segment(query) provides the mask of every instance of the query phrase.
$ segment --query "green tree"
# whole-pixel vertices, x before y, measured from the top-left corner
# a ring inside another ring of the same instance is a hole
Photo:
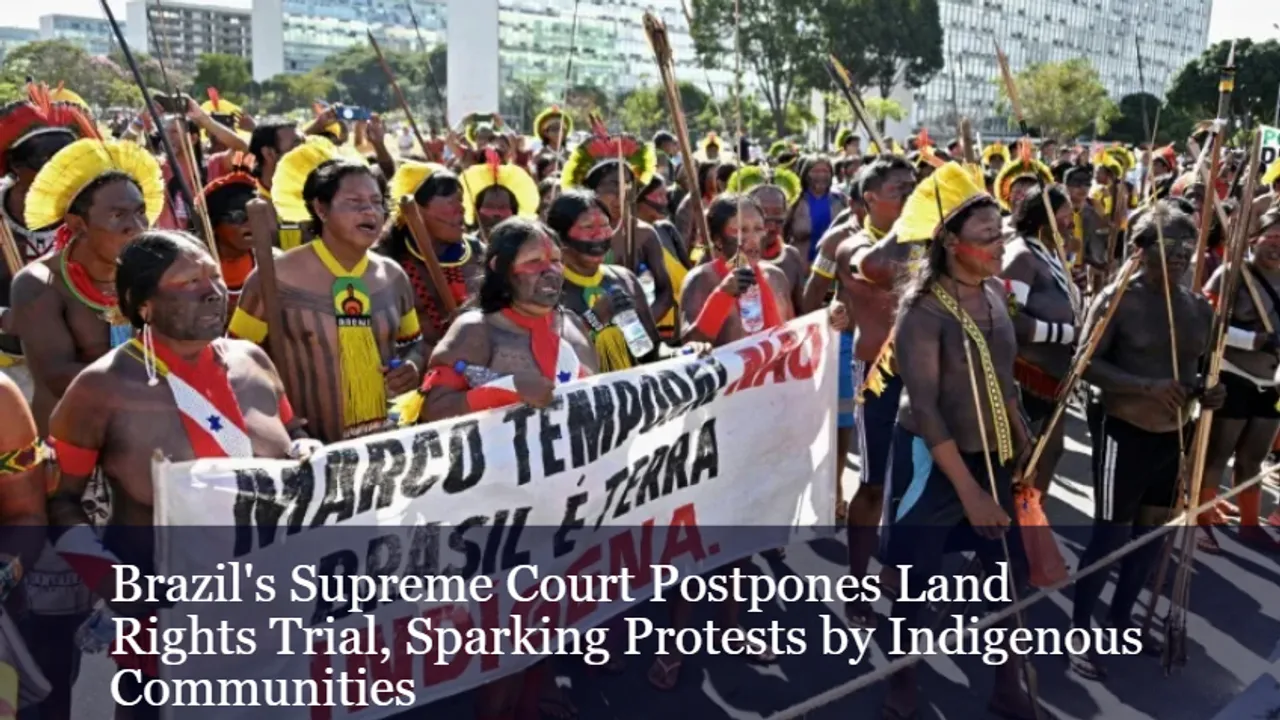
[[[249,62],[243,58],[232,54],[203,54],[197,61],[196,71],[191,90],[191,96],[201,101],[206,97],[209,88],[216,88],[220,95],[230,101],[239,104],[244,102],[249,92],[252,81],[252,76]]]
[[[399,108],[399,103],[375,52],[368,44],[357,44],[325,59],[318,70],[335,83],[329,95],[329,99],[353,105],[363,106],[375,112],[385,112]],[[424,74],[430,60],[430,53],[392,51],[384,48],[383,53],[396,78],[397,82],[411,104],[421,104],[424,100],[422,94],[409,91],[428,81]],[[414,114],[420,114],[425,108],[415,107]]]
[[[944,34],[941,26],[937,0],[823,0],[822,14],[825,19],[823,43],[849,70],[858,89],[876,88],[882,97],[888,97],[899,83],[914,89],[928,83],[944,66]]]
[[[570,113],[576,129],[587,130],[589,125],[588,115],[593,112],[598,113],[604,117],[609,116],[610,100],[607,92],[593,82],[588,81],[571,86],[566,93],[566,110]]]
[[[149,90],[167,92],[170,85],[176,92],[181,92],[191,84],[191,79],[174,68],[170,62],[162,63],[160,59],[145,53],[134,51],[133,56],[145,83]],[[105,59],[99,59],[100,62],[109,63],[116,73],[132,85],[136,83],[122,50],[113,49]]]
[[[824,46],[823,38],[835,33],[825,33],[827,20],[819,3],[809,0],[693,0],[693,21],[690,30],[699,59],[705,66],[732,69],[735,63],[735,33],[737,37],[743,68],[754,72],[767,106],[773,116],[775,133],[784,135],[788,120],[788,108],[799,93],[808,88],[821,70],[815,50]],[[732,113],[731,104],[721,109],[727,115]],[[735,4],[739,12],[740,22],[735,23]]]
[[[1272,40],[1257,44],[1246,38],[1236,41],[1236,62],[1237,70],[1234,90],[1231,97],[1231,114],[1238,119],[1247,119],[1249,124],[1273,122],[1280,84],[1280,42]],[[1216,117],[1219,97],[1218,82],[1221,67],[1225,64],[1232,42],[1224,41],[1215,44],[1185,66],[1177,73],[1167,94],[1168,106],[1187,119],[1185,128],[1170,128],[1181,130],[1176,137],[1184,137],[1195,122]]]
[[[665,93],[660,89],[652,87],[640,87],[625,96],[616,114],[618,121],[626,130],[646,139],[659,130],[670,126],[665,99]]]
[[[250,109],[257,114],[278,114],[292,111],[299,108],[308,108],[317,99],[330,98],[334,93],[335,85],[333,79],[322,73],[314,70],[303,74],[279,74],[260,84],[260,93],[255,103],[250,103]]]
[[[907,115],[906,110],[895,100],[889,98],[875,97],[866,97],[865,102],[865,107],[870,120],[876,124],[878,130],[883,134],[885,130],[885,125],[888,120],[901,121],[905,119]]]
[[[0,105],[6,104],[24,99],[26,94],[23,86],[17,83],[5,81],[0,81]]]
[[[1094,124],[1099,134],[1105,134],[1109,123],[1118,111],[1102,83],[1096,70],[1087,59],[1075,58],[1061,63],[1035,63],[1015,75],[1015,79],[1025,119],[1029,126],[1039,129],[1043,137],[1064,140],[1072,139]],[[999,88],[1002,108],[1013,117],[1003,82],[995,80]]]
[[[1150,143],[1150,134],[1159,113],[1160,125],[1157,141],[1169,137],[1167,130],[1169,117],[1164,114],[1166,111],[1161,100],[1150,93],[1135,93],[1122,97],[1118,105],[1118,113],[1111,123],[1107,135],[1109,139],[1131,144]]]
[[[517,79],[504,84],[499,111],[505,118],[514,118],[514,126],[532,135],[532,127],[534,119],[547,105],[546,97],[548,82],[547,78],[535,78],[531,79]]]

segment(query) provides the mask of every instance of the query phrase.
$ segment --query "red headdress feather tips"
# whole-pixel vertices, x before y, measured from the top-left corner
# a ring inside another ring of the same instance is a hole
[[[1024,163],[1030,164],[1033,159],[1033,154],[1031,144],[1029,140],[1024,138],[1019,140],[1018,151],[1019,160]]]
[[[215,111],[219,110],[220,102],[220,95],[218,89],[212,86],[207,89],[208,97],[213,106]]]
[[[501,164],[501,159],[495,150],[490,147],[485,149],[485,156],[486,162],[493,174],[494,182],[498,183],[499,171]]]
[[[928,134],[927,129],[922,128],[917,136],[917,150],[923,151],[927,147],[932,147],[933,144]]]

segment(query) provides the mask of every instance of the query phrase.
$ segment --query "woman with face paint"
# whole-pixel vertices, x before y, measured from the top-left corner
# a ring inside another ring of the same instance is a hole
[[[268,328],[262,291],[256,272],[250,274],[229,327],[230,334],[262,345],[270,331],[283,333],[284,358],[273,358],[281,367],[290,398],[312,434],[328,443],[379,432],[389,428],[388,399],[415,389],[424,361],[414,295],[408,278],[398,262],[369,251],[381,234],[386,215],[384,196],[368,164],[325,159],[309,173],[298,197],[285,197],[285,190],[276,183],[275,203],[298,203],[305,207],[317,240],[284,253],[275,263],[284,328]]]
[[[973,550],[982,561],[988,575],[1003,574],[1006,557],[1000,540],[1003,536],[1014,564],[1012,582],[1019,582],[1025,560],[1016,532],[1011,489],[1015,460],[1029,443],[1019,410],[1013,369],[1018,344],[1002,284],[993,277],[1000,271],[1003,251],[1000,207],[964,170],[948,163],[917,187],[896,229],[910,239],[922,233],[931,241],[928,254],[904,294],[898,314],[894,351],[904,388],[892,449],[890,489],[883,543],[886,564],[904,566],[903,587],[939,573],[944,553]],[[1019,681],[1020,658],[1013,656],[998,668],[989,709],[1004,718],[1033,718],[1033,708]],[[918,705],[916,671],[914,666],[891,676],[884,709],[886,718],[914,718]],[[890,615],[908,629],[919,626],[921,603],[895,601]]]
[[[548,226],[557,233],[563,251],[565,283],[561,298],[562,306],[578,314],[590,329],[602,373],[622,369],[675,355],[677,350],[661,343],[641,285],[635,275],[624,268],[604,263],[613,235],[613,229],[604,208],[589,190],[569,190],[561,194],[551,206],[548,216]],[[650,348],[642,355],[637,356],[637,346]],[[638,340],[631,335],[641,333],[645,336]]]
[[[813,263],[817,253],[818,243],[831,225],[834,218],[847,207],[847,199],[833,188],[834,168],[829,158],[819,155],[805,158],[801,163],[799,173],[803,194],[791,207],[791,215],[786,226],[786,234],[791,244],[800,250],[808,265]]]
[[[50,420],[50,435],[60,471],[55,491],[48,503],[50,534],[54,547],[94,593],[105,600],[115,614],[146,620],[155,608],[114,600],[114,565],[122,563],[137,566],[149,574],[154,566],[152,462],[157,449],[174,463],[204,458],[295,457],[314,449],[314,443],[304,440],[275,368],[262,350],[247,342],[222,338],[227,314],[226,289],[217,263],[196,239],[183,233],[151,230],[134,239],[121,251],[115,280],[121,309],[139,335],[94,362],[74,379]],[[101,472],[112,490],[111,518],[102,537],[91,528],[81,500],[90,477]],[[141,684],[159,675],[157,657],[126,654],[114,656],[122,668],[142,670],[142,683],[133,675],[121,676],[122,697],[131,700],[140,695]],[[158,709],[144,700],[126,717],[143,718],[159,717]]]
[[[463,189],[458,177],[441,165],[409,161],[401,164],[391,180],[389,193],[393,200],[390,227],[374,249],[398,262],[408,277],[414,292],[415,306],[421,323],[424,342],[424,357],[428,357],[436,344],[443,336],[452,318],[445,315],[423,258],[399,209],[399,198],[412,194],[417,205],[430,241],[429,251],[434,253],[448,283],[447,290],[459,308],[477,294],[483,277],[484,245],[476,239],[465,234],[464,224]]]
[[[502,163],[499,155],[493,149],[483,151],[486,162],[474,165],[463,172],[460,179],[464,192],[463,202],[467,227],[482,229],[482,234],[490,232],[499,223],[513,216],[536,218],[541,203],[537,184],[525,169],[519,166]]]
[[[246,173],[237,172],[225,175],[212,182],[203,189],[204,200],[208,209],[210,221],[214,232],[223,279],[228,289],[229,318],[237,305],[246,279],[255,266],[254,244],[255,240],[248,222],[247,203],[258,196],[256,179]]]
[[[1214,416],[1206,465],[1206,478],[1212,479],[1201,500],[1205,502],[1210,498],[1229,461],[1235,457],[1233,476],[1237,484],[1256,476],[1273,446],[1280,427],[1280,390],[1277,386],[1277,371],[1280,364],[1280,307],[1280,210],[1272,210],[1261,217],[1258,234],[1252,239],[1252,257],[1243,270],[1251,275],[1256,294],[1251,292],[1242,279],[1234,300],[1221,379],[1227,393],[1225,404]],[[1239,495],[1240,540],[1271,554],[1280,552],[1280,543],[1259,523],[1261,490],[1255,487]],[[1221,268],[1210,277],[1205,289],[1206,296],[1216,305],[1220,300],[1224,272]],[[1216,549],[1216,542],[1207,533],[1204,537]],[[1261,309],[1255,305],[1255,298],[1262,304]],[[1262,323],[1264,313],[1270,322]]]
[[[555,385],[598,372],[598,360],[586,325],[574,314],[559,307],[564,281],[563,255],[550,230],[538,222],[516,217],[495,227],[485,257],[485,272],[477,302],[480,307],[459,314],[433,352],[421,389],[425,403],[421,418],[431,421],[521,402],[540,408],[549,405]],[[479,375],[486,379],[481,385],[472,384]]]

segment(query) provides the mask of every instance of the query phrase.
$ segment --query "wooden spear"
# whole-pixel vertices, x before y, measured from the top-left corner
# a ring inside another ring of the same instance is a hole
[[[884,140],[876,125],[872,122],[859,93],[852,81],[852,77],[848,71],[832,53],[824,57],[824,66],[835,84],[844,96],[855,116],[867,131],[869,136],[876,144],[882,154],[890,152],[890,147],[886,145]]]
[[[283,317],[283,310],[280,303],[277,277],[275,272],[273,249],[277,244],[278,223],[274,208],[270,202],[260,198],[254,198],[245,205],[253,238],[256,266],[264,307],[264,320],[267,326],[266,351],[278,367],[282,368],[285,360]]]
[[[404,219],[412,240],[417,248],[419,256],[423,261],[441,306],[443,316],[447,318],[455,312],[457,305],[434,248],[432,240],[421,216],[418,204],[412,195],[405,195],[398,201],[401,215]]]

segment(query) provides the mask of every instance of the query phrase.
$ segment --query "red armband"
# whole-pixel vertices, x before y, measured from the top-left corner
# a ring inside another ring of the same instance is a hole
[[[1219,293],[1212,291],[1206,291],[1205,294],[1206,298],[1213,308],[1217,308],[1219,303],[1220,297]]]
[[[49,443],[55,454],[58,466],[63,473],[72,476],[91,476],[97,467],[98,455],[98,450],[82,448],[50,436]]]
[[[735,304],[736,299],[718,287],[708,298],[695,323],[696,328],[712,342],[717,338],[724,323]]]
[[[290,402],[283,392],[280,396],[278,404],[278,411],[281,422],[287,427],[295,418],[295,414]]]
[[[463,392],[469,391],[470,385],[464,376],[449,366],[433,366],[426,374],[420,387],[421,391],[425,394],[436,388],[445,388]]]

